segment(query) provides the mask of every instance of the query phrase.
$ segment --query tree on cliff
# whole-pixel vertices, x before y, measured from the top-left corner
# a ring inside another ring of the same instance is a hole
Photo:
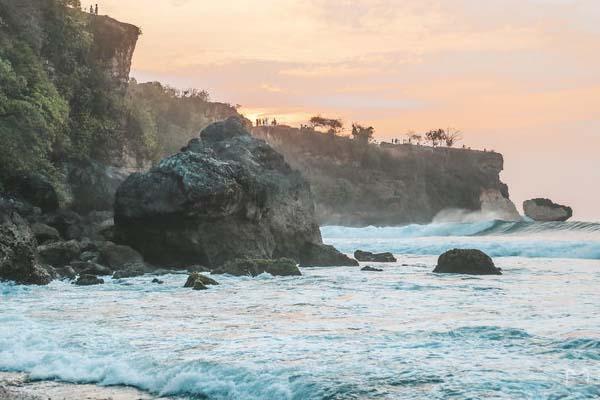
[[[448,128],[444,133],[443,137],[444,141],[448,147],[453,147],[458,141],[462,140],[462,132],[456,129],[452,128]]]
[[[356,123],[352,123],[352,135],[354,139],[360,142],[365,143],[369,143],[373,138],[374,133],[374,129],[372,126],[366,127]]]
[[[445,140],[445,131],[442,129],[438,129],[436,130],[432,130],[428,131],[425,135],[426,141],[430,143],[434,147],[436,147]]]
[[[324,118],[320,116],[314,116],[309,121],[313,129],[319,128],[323,128],[327,130],[327,133],[333,134],[337,134],[342,131],[343,127],[343,122],[339,119],[334,119]]]

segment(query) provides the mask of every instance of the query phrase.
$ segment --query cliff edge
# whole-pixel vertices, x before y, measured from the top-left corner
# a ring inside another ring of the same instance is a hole
[[[471,212],[480,213],[479,217],[489,219],[517,220],[521,218],[509,197],[508,187],[500,179],[504,161],[500,153],[450,148],[437,148],[413,145],[399,145],[387,143],[364,145],[349,138],[317,133],[285,126],[253,127],[253,135],[263,139],[285,156],[287,162],[306,176],[310,183],[315,197],[317,217],[321,225],[365,226],[370,225],[395,225],[432,222],[436,216],[464,216]]]

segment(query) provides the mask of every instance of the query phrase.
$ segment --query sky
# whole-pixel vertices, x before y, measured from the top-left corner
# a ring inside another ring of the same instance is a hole
[[[258,116],[276,118],[279,122],[298,125],[316,114],[374,126],[377,140],[401,138],[410,130],[421,132],[437,128],[451,127],[462,130],[466,146],[498,150],[505,156],[505,170],[502,175],[519,210],[523,200],[543,196],[574,207],[576,220],[600,221],[600,0],[589,0],[153,0],[98,0],[100,12],[140,26],[143,32],[134,57],[132,75],[140,81],[156,80],[181,88],[195,87],[208,90],[213,100],[241,105],[241,112],[253,120]]]

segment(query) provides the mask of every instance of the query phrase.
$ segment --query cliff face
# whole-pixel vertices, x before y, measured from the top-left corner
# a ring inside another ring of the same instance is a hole
[[[424,146],[383,144],[379,145],[363,145],[350,139],[279,126],[253,128],[253,134],[265,140],[281,153],[292,166],[302,171],[309,181],[315,196],[318,219],[322,225],[345,225],[354,226],[377,225],[397,225],[411,223],[427,223],[442,214],[450,218],[463,217],[469,212],[486,213],[482,218],[515,219],[519,218],[515,207],[509,199],[508,188],[500,179],[499,175],[503,168],[503,156],[497,153],[448,148],[433,148]]]

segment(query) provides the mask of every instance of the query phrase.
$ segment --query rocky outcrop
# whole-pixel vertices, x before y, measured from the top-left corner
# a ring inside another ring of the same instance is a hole
[[[227,274],[235,276],[250,276],[254,277],[263,273],[267,273],[274,276],[300,276],[301,273],[297,266],[295,261],[287,258],[282,258],[280,259],[270,260],[262,259],[236,259],[228,262],[214,271],[215,274]]]
[[[78,242],[74,240],[64,242],[66,241],[55,242],[39,246],[37,249],[40,259],[43,263],[51,265],[54,267],[59,268],[69,265],[71,261],[78,260],[81,250]]]
[[[85,274],[87,275],[81,275],[74,283],[75,285],[82,286],[90,286],[104,284],[104,280],[94,275],[89,275]]]
[[[449,209],[460,210],[466,213],[483,211],[501,219],[518,220],[519,216],[509,197],[508,188],[500,179],[504,161],[502,155],[494,152],[454,148],[421,146],[385,143],[367,145],[346,137],[326,135],[306,129],[301,130],[284,126],[252,128],[253,135],[265,140],[281,153],[292,167],[302,171],[310,183],[315,197],[317,218],[321,225],[365,226],[372,225],[381,226],[431,222],[441,211]]]
[[[133,264],[143,264],[144,262],[142,255],[135,250],[128,246],[120,245],[110,242],[105,242],[100,246],[99,251],[98,263],[105,265],[114,270],[118,270],[125,269]]]
[[[264,259],[290,257],[304,264],[317,264],[323,252],[341,254],[322,245],[319,227],[315,218],[312,195],[308,184],[299,172],[291,169],[281,156],[263,141],[252,137],[238,118],[230,118],[225,121],[212,124],[203,131],[198,139],[193,139],[181,152],[163,160],[148,172],[131,174],[117,191],[115,205],[116,239],[138,250],[148,262],[159,265],[182,266],[198,264],[216,267],[236,258]]]
[[[438,273],[468,274],[473,275],[501,275],[501,269],[496,267],[492,259],[480,250],[472,249],[454,249],[443,254],[439,257],[437,265],[433,272]]]
[[[361,267],[361,271],[370,272],[382,272],[383,270],[384,269],[375,268],[370,266],[366,266],[362,268]]]
[[[397,261],[391,252],[377,253],[368,252],[366,251],[356,250],[354,254],[354,258],[359,261],[364,262],[371,262],[392,263]]]
[[[192,288],[196,290],[203,290],[209,285],[219,285],[219,283],[213,279],[201,274],[197,272],[192,272],[188,277],[187,281],[184,285],[185,288]]]
[[[573,211],[571,207],[566,206],[555,203],[548,199],[538,198],[536,199],[528,200],[523,203],[524,212],[526,216],[536,221],[546,222],[557,221],[566,221],[573,216]]]
[[[39,264],[36,253],[36,242],[27,222],[12,208],[0,204],[0,280],[8,280],[23,284],[46,285],[52,280],[52,275]]]
[[[318,266],[323,267],[346,266],[358,266],[359,264],[357,261],[338,251],[333,246],[321,244],[309,243],[301,249],[300,266],[305,267]]]

